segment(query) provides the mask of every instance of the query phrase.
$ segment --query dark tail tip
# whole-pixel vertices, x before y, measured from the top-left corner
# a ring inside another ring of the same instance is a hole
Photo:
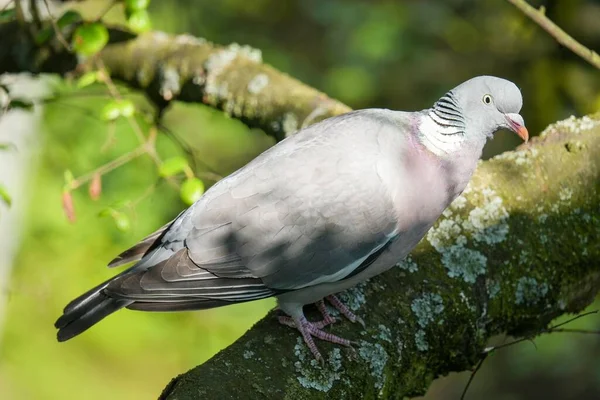
[[[129,304],[130,301],[108,297],[101,289],[90,293],[89,292],[72,302],[65,308],[64,313],[55,323],[55,327],[59,329],[57,336],[58,341],[61,342],[68,340],[78,335],[91,327],[107,316]]]

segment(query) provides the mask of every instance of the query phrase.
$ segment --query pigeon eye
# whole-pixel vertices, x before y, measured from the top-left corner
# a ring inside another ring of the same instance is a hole
[[[483,96],[483,102],[486,104],[491,104],[492,100],[491,96],[487,94]]]

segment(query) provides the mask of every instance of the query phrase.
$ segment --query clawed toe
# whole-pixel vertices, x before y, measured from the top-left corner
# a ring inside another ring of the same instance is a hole
[[[364,321],[360,316],[356,316],[356,320],[351,322],[358,322],[363,328],[364,330],[366,327],[366,325]]]
[[[326,297],[326,298],[334,308],[340,312],[344,316],[353,323],[357,322],[361,324],[364,328],[366,327],[365,323],[362,318],[356,315],[344,304],[342,302],[336,295],[331,295]]]
[[[336,322],[336,318],[330,315],[323,299],[315,303],[315,305],[324,318],[321,321],[313,322],[308,321],[303,315],[299,317],[279,316],[278,319],[281,324],[298,329],[301,334],[306,344],[317,361],[324,366],[324,360],[317,347],[313,338],[315,337],[322,340],[348,347],[355,352],[353,346],[359,346],[358,342],[348,340],[332,334],[323,330],[327,326]],[[365,323],[362,318],[356,315],[347,307],[334,295],[331,295],[326,297],[333,307],[349,320],[354,323],[357,322],[365,329]]]
[[[303,316],[299,318],[293,318],[286,316],[279,316],[278,319],[280,323],[298,329],[309,349],[317,361],[323,365],[324,361],[314,341],[313,337],[329,342],[346,346],[351,348],[353,344],[357,345],[358,343],[345,339],[322,330],[322,321],[315,323],[310,322]]]

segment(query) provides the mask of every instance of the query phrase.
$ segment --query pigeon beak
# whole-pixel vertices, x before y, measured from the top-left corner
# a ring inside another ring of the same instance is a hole
[[[510,129],[512,130],[527,143],[529,139],[528,129],[524,125],[524,121],[520,114],[512,113],[508,113],[504,114],[507,121]]]

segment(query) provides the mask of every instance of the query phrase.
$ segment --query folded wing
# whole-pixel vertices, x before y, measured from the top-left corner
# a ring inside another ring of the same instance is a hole
[[[128,308],[155,310],[203,308],[258,299],[322,283],[339,281],[355,273],[373,260],[395,235],[397,223],[389,191],[379,177],[376,162],[381,150],[377,136],[387,129],[397,130],[397,121],[391,121],[376,115],[372,117],[364,112],[353,113],[315,125],[300,137],[291,137],[260,156],[247,166],[213,186],[200,200],[182,214],[150,243],[138,264],[106,287],[106,293],[112,297],[132,301]]]

